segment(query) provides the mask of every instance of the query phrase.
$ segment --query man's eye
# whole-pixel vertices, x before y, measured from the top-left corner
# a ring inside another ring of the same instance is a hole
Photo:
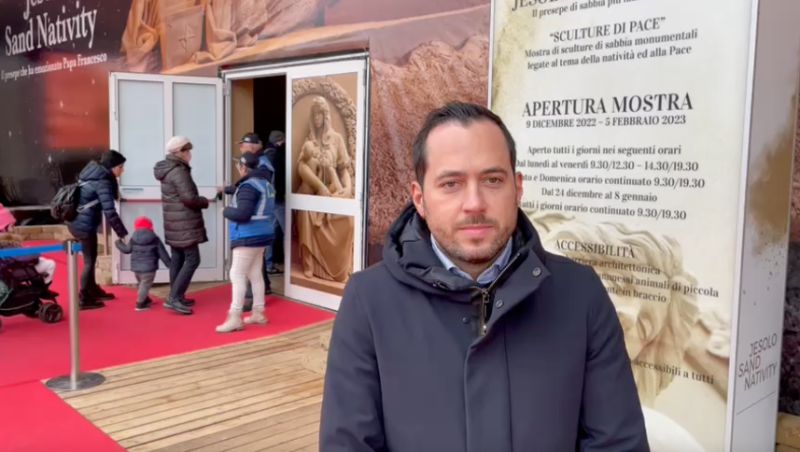
[[[486,182],[491,185],[497,185],[501,183],[502,183],[502,178],[498,177],[490,177],[486,179]]]
[[[459,182],[453,181],[446,181],[439,185],[443,188],[450,189],[457,187],[458,183]]]

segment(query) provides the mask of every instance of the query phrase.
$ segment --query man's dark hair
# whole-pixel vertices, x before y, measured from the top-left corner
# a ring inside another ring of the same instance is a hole
[[[505,136],[511,162],[512,171],[516,172],[516,149],[514,140],[509,131],[501,119],[489,109],[480,105],[461,102],[452,102],[429,113],[421,129],[418,133],[413,143],[413,163],[417,181],[421,186],[427,169],[426,150],[426,144],[429,134],[438,126],[451,122],[456,122],[465,127],[477,121],[485,120],[490,121],[499,127]]]

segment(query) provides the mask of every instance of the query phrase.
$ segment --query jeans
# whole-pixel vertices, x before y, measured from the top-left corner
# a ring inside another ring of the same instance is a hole
[[[156,272],[148,272],[144,273],[135,273],[135,276],[138,283],[138,287],[137,304],[141,304],[144,300],[148,298],[150,289],[151,289],[154,281],[155,276]]]
[[[191,282],[193,275],[200,264],[200,253],[198,244],[187,248],[181,248],[171,247],[171,252],[170,281],[171,285],[170,296],[170,300],[182,300]]]
[[[95,268],[97,260],[98,250],[98,238],[96,233],[92,234],[77,234],[70,230],[72,234],[80,242],[82,249],[84,267],[80,279],[80,291],[85,294],[89,293],[98,288],[95,276]]]
[[[232,299],[230,308],[230,312],[241,313],[243,309],[246,287],[248,283],[252,284],[253,290],[257,293],[264,293],[264,278],[262,273],[264,248],[242,247],[235,247],[232,252],[232,263],[230,271],[230,277],[232,284]],[[254,310],[263,309],[265,302],[264,296],[254,297],[253,304]]]

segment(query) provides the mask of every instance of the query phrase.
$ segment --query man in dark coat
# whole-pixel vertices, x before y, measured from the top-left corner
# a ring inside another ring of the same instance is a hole
[[[68,223],[69,232],[81,243],[84,260],[84,266],[80,282],[80,309],[95,309],[104,307],[103,300],[113,299],[114,295],[104,291],[96,283],[95,272],[98,250],[98,241],[97,232],[104,214],[108,224],[120,239],[126,239],[128,232],[116,210],[115,202],[118,196],[118,185],[117,178],[121,176],[124,170],[125,157],[115,150],[110,150],[101,157],[100,162],[90,161],[79,175],[80,197],[76,219]]]
[[[276,236],[272,248],[272,268],[267,268],[267,273],[272,274],[279,274],[283,271],[274,264],[284,261],[283,238],[283,232],[285,229],[285,193],[286,179],[285,168],[286,164],[285,157],[285,136],[283,132],[276,130],[272,130],[269,135],[267,147],[264,152],[267,157],[270,161],[274,170],[274,181],[273,185],[276,191],[276,219],[279,226],[276,230]]]
[[[430,114],[414,144],[415,181],[412,185],[412,203],[390,228],[381,263],[352,276],[346,287],[330,343],[321,419],[320,448],[322,452],[390,450],[395,451],[648,451],[648,446],[642,413],[616,310],[594,270],[545,251],[533,226],[518,207],[522,193],[522,175],[515,172],[515,143],[502,121],[485,107],[454,102]]]
[[[161,184],[163,220],[165,234],[164,239],[171,248],[170,280],[171,284],[170,295],[164,303],[164,307],[189,316],[192,312],[191,306],[195,302],[186,299],[185,295],[193,276],[200,263],[199,244],[208,241],[202,210],[209,207],[209,199],[199,195],[198,189],[191,175],[190,167],[192,144],[186,137],[177,136],[171,138],[166,145],[166,159],[157,163],[154,168],[154,176]]]

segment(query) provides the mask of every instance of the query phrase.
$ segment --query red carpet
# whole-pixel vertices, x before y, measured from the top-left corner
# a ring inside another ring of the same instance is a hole
[[[0,388],[0,450],[12,452],[73,451],[96,452],[125,451],[122,447],[89,422],[38,381]]]
[[[155,297],[151,311],[135,312],[135,289],[123,287],[115,287],[108,289],[117,295],[117,299],[107,302],[104,309],[80,312],[81,370],[86,371],[178,354],[216,346],[274,335],[329,319],[333,317],[331,313],[274,297],[267,298],[267,315],[270,323],[265,326],[250,326],[243,331],[218,335],[213,328],[224,321],[230,300],[230,286],[226,285],[190,294],[197,300],[194,316],[181,316],[166,310]],[[18,383],[39,380],[67,374],[69,370],[69,333],[68,320],[65,314],[65,320],[55,324],[48,324],[24,316],[0,317],[0,387]],[[58,263],[53,289],[61,293],[59,301],[66,313],[68,309],[66,255],[50,254]]]
[[[110,288],[118,299],[107,302],[105,309],[80,312],[81,348],[81,370],[88,371],[274,335],[332,318],[331,313],[273,297],[267,299],[268,326],[248,327],[245,331],[218,335],[213,328],[224,320],[230,301],[230,285],[192,293],[197,302],[194,316],[180,316],[164,309],[158,299],[150,311],[138,312],[134,310],[136,290],[123,287]],[[48,324],[22,316],[0,317],[0,441],[0,451],[82,450],[91,452],[125,450],[37,381],[69,373],[69,326],[67,318],[56,324]],[[52,288],[62,294],[58,302],[68,311],[66,254],[60,253],[45,256],[57,261],[58,266]],[[52,245],[52,242],[30,242],[28,246]]]

